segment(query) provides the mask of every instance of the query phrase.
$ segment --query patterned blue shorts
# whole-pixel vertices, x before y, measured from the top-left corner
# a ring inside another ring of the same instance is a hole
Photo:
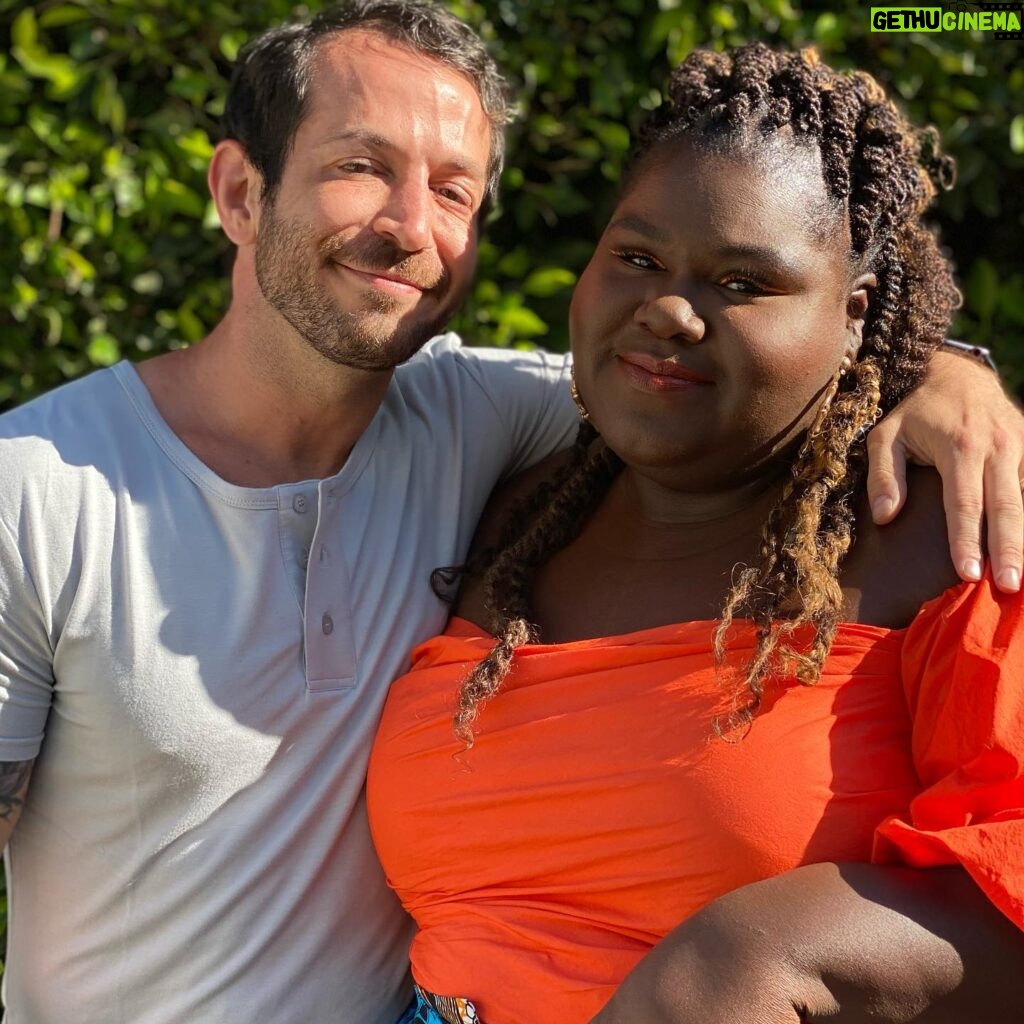
[[[397,1024],[482,1024],[472,1003],[467,1000],[447,997],[440,997],[427,993],[418,986],[414,986],[414,999]]]

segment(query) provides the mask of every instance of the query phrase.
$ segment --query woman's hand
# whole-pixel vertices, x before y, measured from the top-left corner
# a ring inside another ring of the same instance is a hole
[[[722,896],[674,930],[637,965],[592,1024],[794,1024],[827,1020],[830,1024],[904,1024],[992,1024],[1016,1018],[1024,1001],[1024,934],[994,908],[962,869],[915,870],[861,864],[804,866]]]
[[[940,351],[933,356],[927,378],[922,385],[873,429],[868,438],[869,469],[868,492],[875,522],[883,524],[894,518],[906,499],[906,461],[935,466],[942,476],[951,555],[958,574],[967,581],[981,578],[983,561],[982,540],[987,526],[986,544],[997,586],[1008,593],[1020,590],[1023,560],[1024,514],[1021,491],[1024,474],[1024,418],[1007,397],[996,375],[967,357]]]

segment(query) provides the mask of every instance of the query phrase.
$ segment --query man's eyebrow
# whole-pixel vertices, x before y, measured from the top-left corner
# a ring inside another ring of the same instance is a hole
[[[339,142],[357,141],[373,149],[395,152],[399,150],[399,146],[384,136],[370,129],[360,128],[352,128],[333,133],[327,136],[319,143],[322,148]],[[486,178],[486,172],[476,161],[468,161],[460,157],[455,157],[447,162],[446,166],[455,171],[482,179]]]
[[[343,141],[358,141],[377,149],[392,150],[396,148],[395,144],[382,135],[369,129],[355,128],[332,133],[321,140],[320,145],[324,146]]]

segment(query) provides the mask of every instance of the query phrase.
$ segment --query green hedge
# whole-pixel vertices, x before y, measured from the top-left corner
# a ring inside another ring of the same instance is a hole
[[[280,0],[236,4],[215,0],[61,0],[27,5],[0,0],[0,24],[9,41],[0,64],[0,406],[8,407],[75,376],[125,357],[136,359],[200,339],[225,308],[229,252],[206,194],[205,169],[217,131],[229,61],[252,32],[305,10]],[[1011,385],[1024,386],[1024,42],[995,41],[990,34],[886,35],[868,32],[868,5],[836,0],[824,10],[778,0],[709,4],[672,0],[450,0],[453,10],[479,28],[521,89],[522,116],[513,128],[501,209],[482,248],[479,281],[456,326],[475,344],[566,346],[567,299],[609,205],[631,126],[660,100],[658,89],[670,66],[699,44],[722,46],[756,38],[799,47],[813,42],[835,65],[867,67],[893,88],[916,119],[936,123],[960,165],[960,188],[942,199],[941,227],[957,258],[966,301],[955,330],[966,339],[992,345]]]
[[[306,10],[278,0],[240,4],[183,0],[68,0],[30,5],[0,0],[9,46],[0,61],[0,295],[0,407],[6,407],[123,355],[135,359],[201,338],[225,308],[227,248],[206,193],[205,170],[217,129],[229,60],[253,31]],[[866,66],[893,87],[916,119],[938,123],[961,168],[960,188],[942,199],[942,228],[957,257],[967,302],[955,330],[973,341],[992,344],[1013,386],[1024,384],[1024,188],[1024,42],[995,41],[990,34],[886,35],[868,32],[867,7],[844,0],[820,14],[777,0],[739,4],[610,0],[451,0],[453,9],[480,29],[520,88],[523,115],[514,127],[502,208],[483,248],[479,281],[456,326],[476,344],[566,346],[565,311],[571,289],[607,209],[632,125],[659,100],[658,88],[670,66],[698,44],[725,45],[755,38],[791,45],[816,44],[834,64]]]

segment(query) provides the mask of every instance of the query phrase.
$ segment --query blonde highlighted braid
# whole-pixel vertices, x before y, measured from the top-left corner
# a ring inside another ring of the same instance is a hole
[[[453,722],[456,734],[470,747],[473,742],[472,724],[478,716],[480,705],[496,693],[509,670],[515,649],[537,638],[531,621],[530,595],[536,572],[549,556],[572,542],[624,464],[609,450],[591,425],[583,422],[571,456],[553,481],[541,485],[514,507],[498,544],[467,566],[467,572],[481,575],[490,629],[497,639],[493,648],[462,685]]]
[[[731,625],[739,615],[753,621],[757,631],[756,648],[744,674],[746,695],[729,725],[748,723],[757,712],[767,677],[783,669],[809,685],[818,679],[842,613],[839,570],[854,541],[854,499],[867,469],[863,438],[870,426],[908,394],[923,376],[928,358],[943,337],[960,297],[934,235],[921,221],[938,188],[952,186],[953,160],[941,154],[934,129],[916,130],[886,97],[880,85],[865,72],[839,73],[821,63],[814,51],[778,52],[756,43],[729,53],[696,51],[670,77],[667,101],[643,126],[622,187],[655,148],[684,137],[701,145],[756,148],[760,140],[786,128],[795,144],[819,147],[827,194],[839,217],[846,216],[851,240],[850,266],[875,275],[877,283],[866,317],[860,354],[848,373],[836,376],[793,464],[790,477],[763,530],[759,559],[736,575],[716,635],[716,654],[721,662]],[[516,648],[534,639],[529,594],[538,567],[577,536],[623,465],[591,427],[585,425],[569,463],[554,483],[528,498],[495,550],[475,568],[482,576],[494,649],[463,684],[453,725],[468,745],[480,704],[496,693],[508,672]]]

